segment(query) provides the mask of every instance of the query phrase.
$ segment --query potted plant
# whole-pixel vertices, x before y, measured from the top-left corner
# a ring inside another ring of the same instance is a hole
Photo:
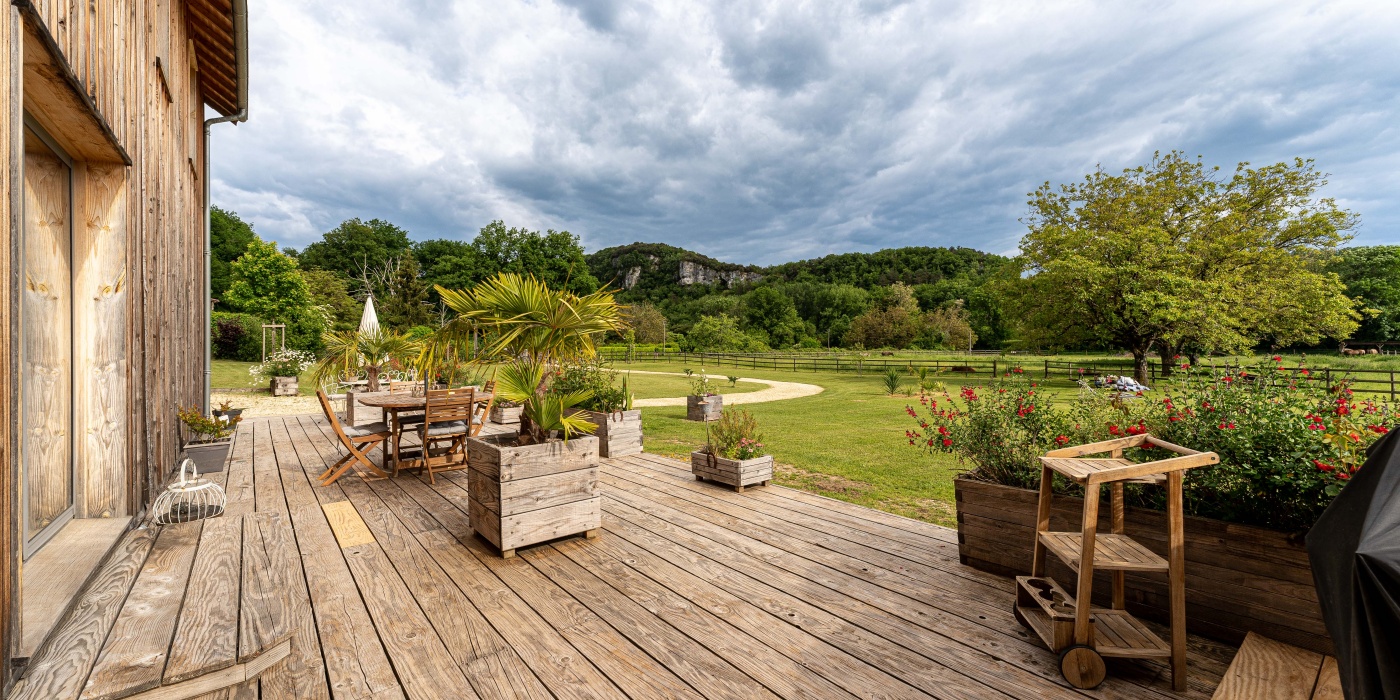
[[[566,364],[554,380],[552,390],[562,393],[588,392],[592,396],[581,403],[575,412],[580,413],[597,426],[594,433],[599,441],[600,457],[608,458],[640,453],[644,449],[640,409],[634,409],[626,375],[618,383],[618,373],[599,361]]]
[[[512,401],[498,399],[492,406],[490,416],[491,422],[502,425],[519,425],[523,408],[519,403]]]
[[[691,377],[691,390],[687,398],[687,420],[698,421],[710,421],[719,419],[722,409],[722,396],[712,390],[713,386],[707,374],[702,371],[699,375]]]
[[[184,439],[182,449],[195,464],[201,473],[221,471],[232,442],[231,438],[242,416],[223,417],[206,417],[195,408],[181,408],[178,413],[178,417],[184,427]]]
[[[766,454],[756,419],[745,410],[731,408],[725,411],[708,429],[709,441],[706,446],[691,453],[692,472],[697,480],[708,480],[730,485],[740,494],[751,485],[767,485],[773,474],[773,456]]]
[[[226,417],[233,419],[239,418],[245,409],[232,407],[231,401],[224,401],[216,408],[211,410],[211,413],[215,418]]]
[[[269,356],[261,363],[250,368],[250,373],[262,381],[268,381],[272,396],[295,396],[299,393],[298,376],[312,365],[315,359],[313,355],[302,351],[285,349],[276,352]]]
[[[419,355],[421,344],[406,335],[383,330],[368,333],[357,331],[327,332],[322,336],[326,354],[315,364],[313,376],[318,383],[334,382],[363,373],[367,380],[366,392],[377,392],[381,390],[381,375],[393,365],[409,362]]]
[[[472,528],[510,558],[517,548],[573,534],[595,537],[601,526],[601,505],[598,488],[598,439],[591,435],[597,425],[569,410],[592,398],[588,390],[560,392],[552,388],[560,366],[596,356],[595,338],[625,328],[618,305],[607,289],[581,296],[565,290],[554,290],[533,277],[502,273],[466,291],[437,288],[442,300],[459,315],[442,328],[420,362],[430,363],[440,348],[466,344],[475,333],[485,328],[489,339],[485,350],[472,361],[496,367],[496,396],[521,406],[519,429],[516,433],[468,438],[469,517]]]

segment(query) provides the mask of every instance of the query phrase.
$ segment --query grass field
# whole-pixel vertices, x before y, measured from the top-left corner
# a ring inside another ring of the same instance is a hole
[[[826,391],[811,397],[744,405],[760,421],[764,442],[778,464],[778,483],[944,525],[954,524],[952,480],[956,461],[946,456],[930,456],[907,445],[903,432],[913,424],[903,409],[915,399],[902,396],[887,396],[875,374],[746,370],[741,376],[818,384]],[[684,419],[685,407],[651,407],[643,409],[645,450],[688,461],[689,452],[705,443],[705,425]],[[661,363],[631,363],[623,367],[660,371],[681,371],[681,365]]]

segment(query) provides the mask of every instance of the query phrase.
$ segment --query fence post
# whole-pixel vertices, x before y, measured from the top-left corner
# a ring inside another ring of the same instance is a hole
[[[1396,398],[1395,373],[1394,371],[1390,371],[1390,393],[1391,401],[1394,402]]]
[[[991,373],[994,380],[998,375],[998,371],[997,369],[998,365],[997,360],[992,360],[992,369]]]
[[[1049,360],[1045,360],[1045,366],[1043,378],[1048,379],[1049,375],[1049,371],[1050,365]]]

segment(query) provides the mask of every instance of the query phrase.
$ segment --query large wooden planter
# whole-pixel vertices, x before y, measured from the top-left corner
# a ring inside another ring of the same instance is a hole
[[[722,412],[722,395],[715,394],[704,396],[697,396],[693,395],[687,396],[687,420],[698,421],[706,421],[717,420]]]
[[[519,424],[523,410],[523,406],[505,406],[498,403],[492,405],[490,416],[490,421],[497,424]]]
[[[607,413],[594,411],[582,411],[587,415],[587,419],[598,426],[594,434],[599,440],[599,457],[610,458],[642,453],[643,449],[643,436],[640,409]]]
[[[1188,630],[1237,645],[1249,631],[1324,654],[1334,654],[1320,611],[1307,552],[1300,538],[1272,530],[1188,516],[1185,521]],[[955,485],[960,560],[965,564],[989,572],[1010,576],[1030,574],[1038,492],[958,478]],[[1166,622],[1169,606],[1166,576],[1157,574],[1126,574],[1128,610],[1139,616]],[[1165,513],[1131,508],[1126,511],[1125,533],[1160,555],[1167,556]],[[1080,530],[1082,500],[1057,496],[1053,503],[1051,531]],[[1052,556],[1048,574],[1072,591],[1076,574]],[[1111,583],[1106,571],[1095,580],[1096,603],[1107,605]],[[1109,532],[1109,513],[1102,509],[1099,532]]]
[[[496,435],[468,439],[469,515],[472,528],[502,551],[503,557],[513,557],[517,548],[580,533],[590,538],[596,537],[601,525],[598,467],[598,439],[590,435],[533,445],[513,446],[515,435]]]
[[[297,396],[299,391],[298,378],[294,376],[292,377],[274,377],[270,382],[270,391],[273,396]]]
[[[697,480],[708,480],[732,486],[738,492],[742,493],[746,487],[756,485],[766,485],[773,478],[773,459],[771,455],[745,460],[730,459],[701,450],[691,452],[692,471]]]

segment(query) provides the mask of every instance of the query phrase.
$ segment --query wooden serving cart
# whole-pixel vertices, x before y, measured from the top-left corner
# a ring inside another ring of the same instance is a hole
[[[1016,578],[1015,618],[1038,634],[1053,652],[1059,653],[1061,674],[1074,687],[1088,689],[1098,686],[1107,674],[1104,657],[1170,658],[1174,690],[1186,691],[1185,585],[1182,475],[1185,470],[1217,463],[1217,454],[1194,451],[1145,434],[1051,451],[1043,457],[1032,574]],[[1124,534],[1123,483],[1165,484],[1167,488],[1168,555],[1165,559]],[[1125,610],[1124,576],[1126,571],[1168,573],[1171,641],[1165,641]],[[1082,527],[1079,532],[1051,532],[1050,513],[1054,473],[1085,487]],[[1047,550],[1057,556],[1079,575],[1074,597],[1045,575]],[[1095,568],[1112,572],[1112,608],[1091,606]],[[1170,458],[1138,464],[1123,458],[1125,448],[1158,447],[1177,454]],[[1111,533],[1098,534],[1100,490],[1108,484],[1111,495]],[[1086,457],[1107,452],[1108,457]]]

